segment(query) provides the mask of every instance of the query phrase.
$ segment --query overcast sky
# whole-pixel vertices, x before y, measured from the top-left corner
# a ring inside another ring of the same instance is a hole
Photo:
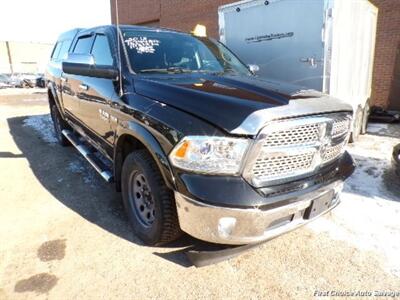
[[[53,43],[60,33],[76,27],[92,27],[98,25],[111,24],[110,7],[110,0],[69,0],[65,1],[57,0],[9,0],[7,1],[2,1],[0,11],[0,41],[10,40],[11,41],[36,41]]]

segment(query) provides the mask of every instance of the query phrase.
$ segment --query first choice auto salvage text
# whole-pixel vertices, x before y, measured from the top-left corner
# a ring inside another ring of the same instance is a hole
[[[378,290],[372,291],[340,291],[336,290],[324,291],[315,290],[317,291],[314,291],[314,296],[317,297],[329,297],[327,296],[334,297],[373,297],[371,296],[378,297],[390,297],[395,298],[400,297],[400,291],[382,291]]]

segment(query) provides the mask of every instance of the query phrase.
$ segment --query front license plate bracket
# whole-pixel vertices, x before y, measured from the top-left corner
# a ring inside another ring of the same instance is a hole
[[[332,204],[333,196],[334,192],[333,191],[329,191],[313,200],[311,204],[305,211],[304,215],[304,219],[311,219],[321,214],[328,209]]]

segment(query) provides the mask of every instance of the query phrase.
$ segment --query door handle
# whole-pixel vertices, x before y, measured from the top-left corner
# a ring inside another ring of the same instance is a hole
[[[85,84],[81,84],[80,83],[79,88],[86,91],[89,89],[89,86]]]
[[[63,82],[67,82],[67,78],[66,78],[62,76],[61,75],[60,80]]]

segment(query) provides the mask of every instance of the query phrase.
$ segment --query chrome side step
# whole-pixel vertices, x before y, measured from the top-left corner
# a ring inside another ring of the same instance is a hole
[[[111,171],[107,168],[103,162],[100,161],[88,147],[84,145],[74,133],[68,130],[64,129],[62,133],[80,153],[94,168],[103,178],[106,181],[110,183],[113,182],[113,176]]]

